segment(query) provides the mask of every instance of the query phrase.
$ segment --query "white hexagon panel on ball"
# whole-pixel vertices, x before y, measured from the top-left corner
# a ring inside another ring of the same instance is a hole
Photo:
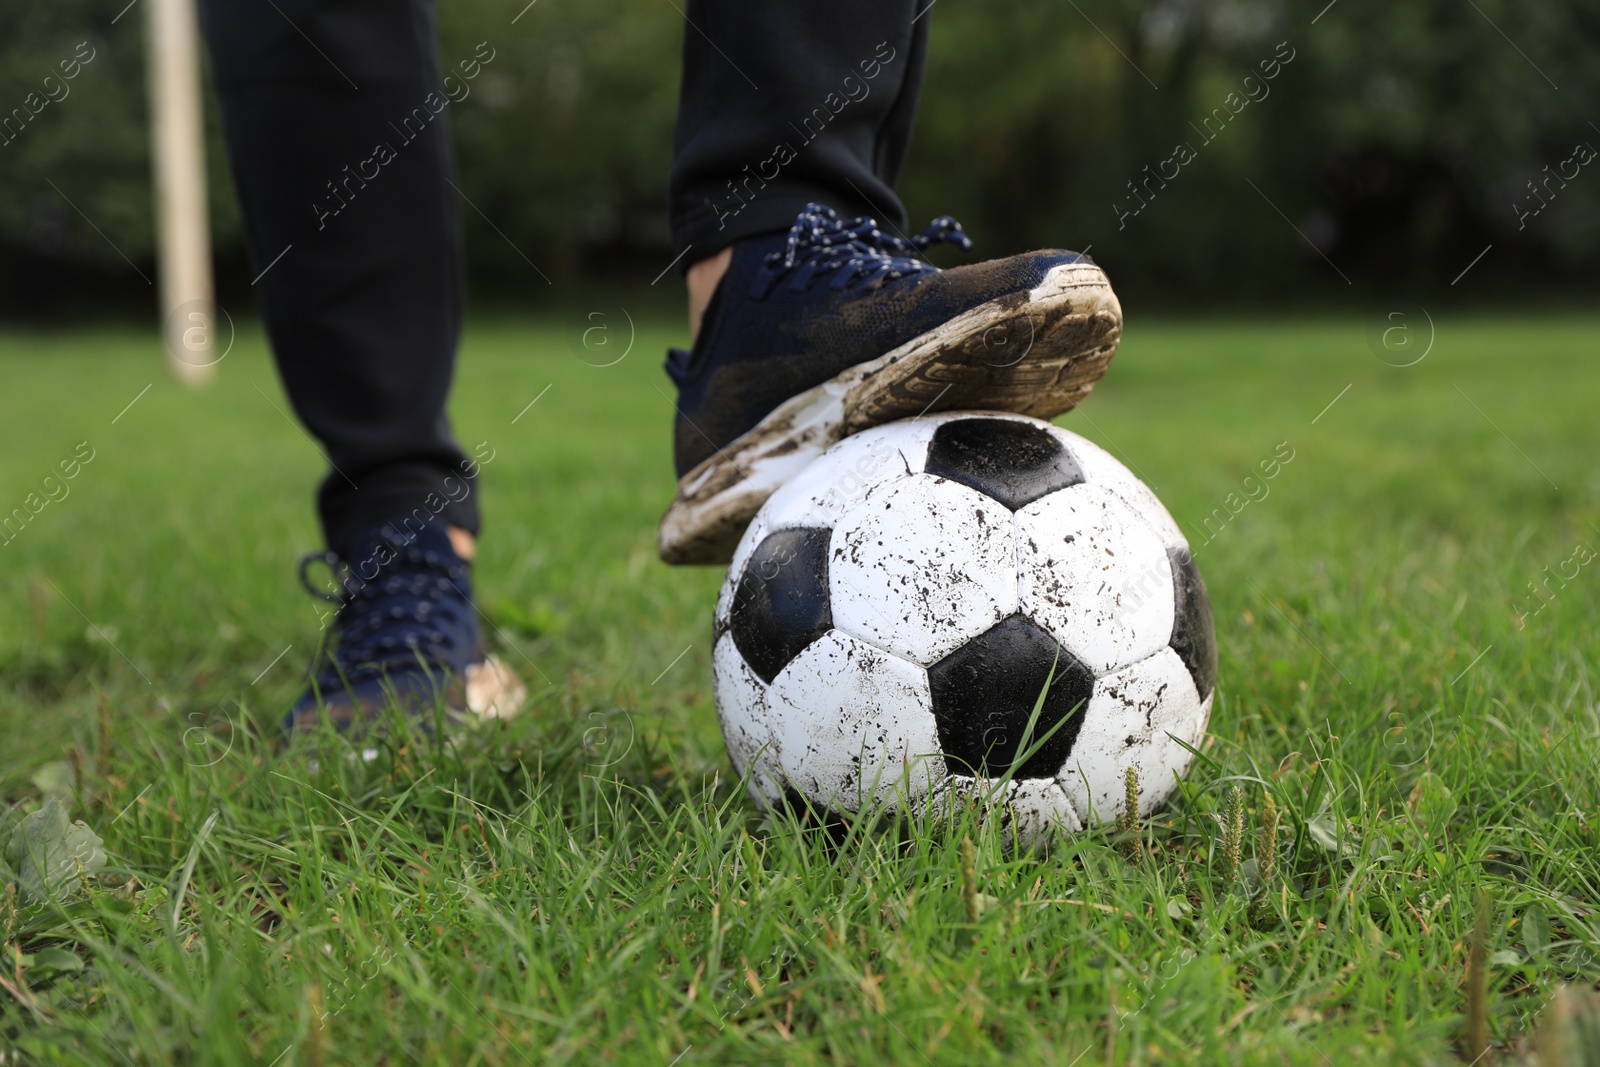
[[[1021,610],[1050,631],[1099,676],[1151,656],[1170,640],[1174,615],[1173,575],[1167,551],[1155,529],[1113,492],[1087,483],[1046,496],[1017,513]]]
[[[1125,466],[1099,446],[1079,435],[1057,428],[1056,433],[1066,438],[1084,473],[1086,483],[1108,489],[1130,506],[1154,528],[1166,548],[1187,548],[1187,542],[1176,522],[1151,489]]]
[[[1130,767],[1138,773],[1140,816],[1148,816],[1173,790],[1177,777],[1187,770],[1193,756],[1180,742],[1193,745],[1198,738],[1206,712],[1187,667],[1170,646],[1122,670],[1098,679],[1072,750],[1059,778],[1085,825],[1109,822],[1121,814],[1125,806],[1126,774]]]
[[[924,667],[929,665],[1017,610],[1016,550],[1012,515],[999,503],[961,484],[919,473],[876,490],[833,527],[829,563],[834,625]]]
[[[774,807],[783,798],[783,782],[776,744],[769,723],[765,685],[744,660],[731,635],[723,635],[714,645],[712,657],[713,690],[723,735],[735,772],[746,779],[748,793],[763,807]]]
[[[933,421],[896,423],[861,431],[825,452],[784,485],[761,510],[770,530],[795,526],[832,526],[867,497],[869,492],[922,470],[928,443],[937,428]]]
[[[808,799],[834,811],[853,812],[877,800],[898,807],[901,800],[914,804],[944,780],[945,773],[925,670],[836,630],[810,644],[782,669],[767,690],[767,713],[783,778]]]

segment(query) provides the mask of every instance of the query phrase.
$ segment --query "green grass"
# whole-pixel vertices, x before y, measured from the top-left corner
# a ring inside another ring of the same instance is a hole
[[[666,568],[653,558],[654,522],[671,489],[666,382],[656,363],[670,333],[649,329],[616,367],[592,368],[572,356],[560,330],[499,323],[469,333],[453,409],[461,438],[495,450],[479,485],[487,516],[477,582],[536,698],[523,717],[447,751],[415,743],[356,766],[325,752],[320,772],[272,753],[270,728],[293,695],[320,618],[293,576],[298,553],[317,546],[310,506],[321,457],[291,422],[258,333],[245,332],[210,391],[187,392],[163,378],[153,338],[115,331],[0,336],[0,512],[14,507],[82,440],[95,458],[0,552],[0,791],[27,806],[52,791],[104,838],[111,865],[76,903],[0,913],[0,1042],[39,1062],[836,1063],[1450,1063],[1461,1055],[1477,894],[1487,900],[1488,1035],[1501,1062],[1521,1058],[1538,1014],[1561,982],[1600,982],[1600,723],[1594,683],[1600,566],[1585,562],[1538,615],[1528,586],[1600,543],[1598,320],[1446,320],[1423,363],[1395,370],[1368,352],[1362,323],[1162,325],[1134,329],[1088,410],[1061,420],[1135,464],[1191,535],[1215,605],[1222,674],[1211,736],[1173,804],[1129,839],[1094,831],[1039,855],[1006,855],[993,824],[859,826],[842,846],[791,822],[763,823],[730,777],[709,697],[709,617],[720,573]],[[1283,812],[1272,893],[1259,893],[1262,810],[1268,793]],[[1224,812],[1235,784],[1245,804],[1241,882],[1226,879]],[[1294,458],[1246,505],[1244,479],[1285,441]],[[72,950],[88,967],[51,970],[49,946]]]

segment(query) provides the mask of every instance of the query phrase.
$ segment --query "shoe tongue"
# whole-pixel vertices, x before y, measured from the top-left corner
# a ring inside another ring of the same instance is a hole
[[[750,280],[761,270],[768,256],[786,251],[788,231],[784,230],[752,236],[734,244],[734,252],[727,274],[728,278],[733,279],[737,288],[747,288]]]
[[[344,560],[354,572],[370,580],[377,568],[383,568],[389,561],[404,556],[436,556],[441,567],[464,566],[465,562],[455,551],[444,522],[436,517],[422,523],[412,516],[382,524],[353,541],[358,551]]]

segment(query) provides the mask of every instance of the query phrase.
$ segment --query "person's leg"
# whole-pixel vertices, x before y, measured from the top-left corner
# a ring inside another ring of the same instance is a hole
[[[332,467],[318,494],[319,511],[330,548],[348,558],[359,550],[353,542],[380,523],[418,513],[475,533],[479,524],[473,481],[462,477],[464,455],[453,439],[444,413],[460,326],[463,282],[459,212],[431,2],[421,0],[204,0],[202,19],[262,312],[282,378],[296,412],[325,449]]]
[[[764,500],[835,441],[882,422],[950,409],[999,410],[1049,418],[1068,410],[1088,394],[1110,360],[1120,333],[1120,308],[1102,271],[1078,253],[1049,250],[940,271],[921,254],[934,242],[970,243],[955,220],[943,216],[913,238],[893,186],[906,156],[926,54],[929,0],[832,0],[773,6],[730,0],[698,0],[689,5],[684,33],[684,69],[670,198],[674,240],[689,288],[692,349],[670,351],[666,370],[678,388],[673,450],[680,486],[661,524],[658,552],[669,563],[723,563]]]
[[[283,723],[290,736],[327,719],[358,733],[391,709],[414,720],[512,714],[526,693],[518,678],[485,650],[470,583],[471,535],[477,531],[476,467],[456,445],[444,414],[462,315],[462,250],[442,73],[438,64],[431,0],[204,0],[202,17],[260,302],[278,367],[296,412],[325,448],[332,467],[318,494],[319,510],[339,585],[336,601],[335,642]]]
[[[894,232],[906,228],[905,211],[894,191],[908,148],[923,71],[927,37],[926,0],[814,0],[805,4],[763,5],[734,0],[690,0],[684,32],[682,83],[670,193],[674,247],[688,265],[700,263],[737,241],[753,235],[787,230],[807,203],[822,203],[846,215],[874,215]]]

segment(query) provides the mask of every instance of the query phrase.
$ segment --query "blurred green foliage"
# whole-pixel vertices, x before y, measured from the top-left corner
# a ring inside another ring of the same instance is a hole
[[[1319,0],[1291,5],[1271,0],[942,0],[932,18],[931,56],[916,139],[902,189],[916,225],[941,212],[960,216],[988,256],[1040,245],[1092,246],[1125,291],[1150,301],[1248,303],[1292,297],[1333,301],[1358,294],[1441,291],[1489,243],[1498,250],[1473,269],[1471,293],[1581,292],[1600,276],[1600,167],[1575,162],[1575,145],[1600,149],[1600,1],[1486,0]],[[522,3],[454,0],[439,9],[446,63],[487,41],[497,52],[464,101],[451,106],[464,189],[487,218],[465,211],[475,291],[481,296],[538,295],[521,246],[561,285],[649,280],[670,260],[665,203],[682,29],[678,9],[663,0],[543,0],[512,23]],[[141,9],[86,0],[0,7],[0,116],[20,107],[86,40],[95,56],[67,86],[70,92],[0,138],[0,308],[18,311],[17,291],[100,272],[111,288],[145,289],[123,256],[151,276],[152,239]],[[213,117],[211,149],[215,234],[223,270],[244,271],[239,226]]]

